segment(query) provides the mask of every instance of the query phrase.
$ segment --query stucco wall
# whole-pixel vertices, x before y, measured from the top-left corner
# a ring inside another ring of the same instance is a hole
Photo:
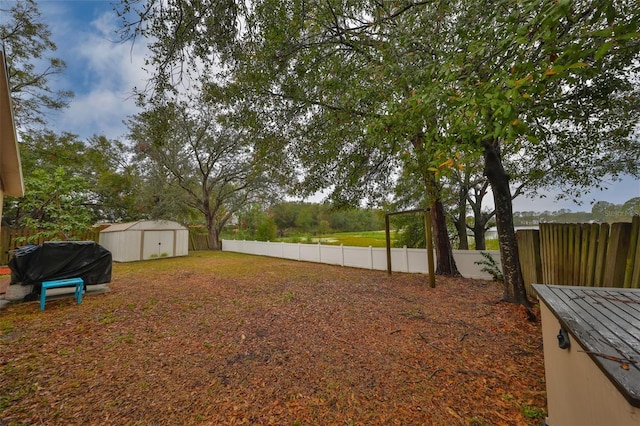
[[[604,374],[574,338],[570,336],[571,345],[569,349],[561,349],[558,344],[557,336],[560,329],[560,324],[557,319],[545,304],[541,302],[542,328],[544,347],[544,357],[548,412],[547,426],[602,426],[606,425],[625,426],[640,426],[640,409],[633,407]]]

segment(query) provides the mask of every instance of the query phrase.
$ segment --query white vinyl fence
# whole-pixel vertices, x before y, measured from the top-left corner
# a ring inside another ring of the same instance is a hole
[[[382,270],[387,270],[386,248],[359,247],[313,244],[235,240],[222,240],[222,250],[225,251],[311,262],[367,269]],[[392,271],[410,273],[428,273],[426,249],[413,249],[405,248],[391,248]],[[454,258],[459,271],[464,278],[483,279],[489,280],[493,277],[488,273],[481,270],[482,266],[474,263],[483,260],[481,251],[469,250],[453,250]],[[496,260],[497,264],[501,268],[499,251],[486,251]]]

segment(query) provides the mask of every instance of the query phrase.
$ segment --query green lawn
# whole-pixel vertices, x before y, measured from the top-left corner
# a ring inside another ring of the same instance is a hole
[[[300,236],[278,239],[277,242],[304,243],[314,244],[319,242],[328,245],[340,245],[360,247],[386,247],[385,230],[377,231],[351,232],[323,234],[316,236]],[[498,239],[486,239],[486,250],[499,250]],[[395,232],[391,231],[392,246]],[[469,249],[474,249],[473,243]]]
[[[282,238],[277,240],[278,241],[296,243],[300,242],[313,244],[319,242],[328,245],[340,245],[362,247],[366,247],[370,246],[375,247],[385,247],[386,245],[385,230],[381,230],[379,231],[349,232],[341,233],[333,233],[314,236],[310,236]]]
[[[379,230],[377,231],[347,232],[338,233],[340,232],[315,235],[297,235],[275,239],[276,242],[315,244],[319,243],[327,245],[341,245],[357,247],[386,247],[385,230]],[[498,239],[486,239],[486,250],[499,250]],[[394,239],[395,231],[391,231],[392,246],[394,246]],[[223,235],[223,238],[236,239],[231,235]],[[475,249],[472,241],[470,241],[470,249]],[[458,247],[454,246],[454,249]]]

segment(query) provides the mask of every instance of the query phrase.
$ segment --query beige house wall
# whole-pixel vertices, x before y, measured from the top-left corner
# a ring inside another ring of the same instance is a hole
[[[0,47],[0,219],[2,215],[2,207],[4,195],[19,197],[24,196],[24,185],[14,120],[13,111],[10,94],[10,89],[5,59],[4,52]]]
[[[542,328],[544,347],[544,359],[547,394],[548,415],[547,426],[601,426],[605,425],[626,426],[640,426],[640,409],[632,406],[592,360],[583,347],[570,335],[570,349],[559,349],[557,336],[561,326],[557,319],[545,304],[541,301]]]

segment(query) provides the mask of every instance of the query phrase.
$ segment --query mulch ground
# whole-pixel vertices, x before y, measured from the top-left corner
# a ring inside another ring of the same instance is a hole
[[[49,301],[42,313],[37,303],[12,304],[0,311],[0,424],[131,425],[247,424],[256,425],[540,425],[546,404],[540,322],[530,322],[519,306],[498,302],[502,291],[496,283],[465,279],[438,278],[435,289],[428,288],[426,276],[371,271],[225,253],[198,252],[190,257],[115,265],[109,293],[85,297],[79,306],[72,297]]]

